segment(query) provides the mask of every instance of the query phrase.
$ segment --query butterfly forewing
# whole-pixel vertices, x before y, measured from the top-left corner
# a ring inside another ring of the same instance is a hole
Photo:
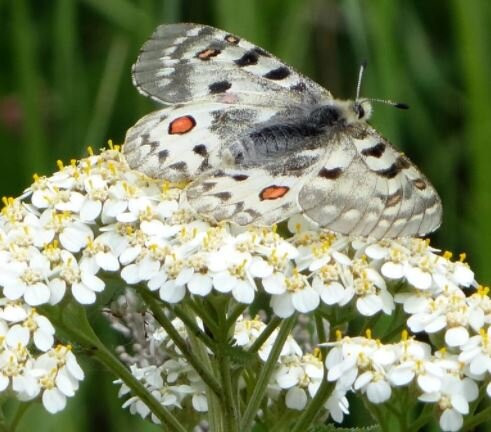
[[[171,104],[202,100],[218,100],[233,103],[239,101],[245,104],[288,105],[296,102],[315,103],[321,100],[331,98],[330,93],[319,85],[298,73],[268,52],[238,37],[224,31],[208,26],[193,24],[173,24],[159,26],[150,39],[143,46],[137,61],[133,68],[133,80],[140,92],[160,102]],[[271,92],[276,96],[271,99]]]

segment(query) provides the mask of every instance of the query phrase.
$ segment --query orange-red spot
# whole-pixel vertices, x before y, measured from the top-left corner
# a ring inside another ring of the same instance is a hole
[[[259,196],[261,200],[272,200],[277,199],[282,197],[289,191],[289,187],[285,186],[279,186],[273,185],[265,188],[260,192]]]
[[[212,48],[208,48],[201,51],[197,54],[197,57],[202,60],[208,60],[213,57],[217,56],[221,51],[217,49]]]
[[[173,120],[169,125],[168,134],[184,134],[189,132],[195,127],[196,123],[195,119],[191,116],[187,115],[185,116],[179,117]]]

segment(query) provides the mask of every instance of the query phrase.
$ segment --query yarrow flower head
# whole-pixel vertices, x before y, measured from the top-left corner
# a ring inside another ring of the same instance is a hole
[[[300,421],[295,413],[316,406],[321,418],[341,422],[349,412],[348,394],[352,393],[381,408],[406,391],[422,403],[434,404],[442,430],[459,430],[482,385],[491,397],[490,304],[487,288],[478,285],[463,255],[456,260],[432,247],[427,240],[412,238],[373,240],[348,237],[319,229],[299,214],[275,227],[250,226],[243,228],[225,222],[214,224],[189,208],[181,198],[184,185],[151,178],[129,168],[116,145],[109,149],[66,165],[59,163],[59,171],[49,177],[35,177],[33,185],[18,199],[5,199],[0,218],[0,331],[0,390],[11,389],[20,401],[39,397],[49,413],[63,409],[67,398],[73,396],[83,375],[70,345],[55,344],[55,330],[64,323],[50,311],[107,302],[106,290],[119,289],[116,300],[103,309],[113,328],[134,343],[116,349],[134,380],[119,377],[120,393],[131,413],[161,424],[183,418],[195,427],[219,401],[235,413],[241,405],[263,422],[272,421],[259,407],[287,407],[284,421]],[[372,329],[356,335],[360,320],[371,321],[393,316],[394,329]],[[254,393],[259,400],[247,399]],[[395,328],[402,338],[397,342]],[[233,380],[227,368],[235,372]]]

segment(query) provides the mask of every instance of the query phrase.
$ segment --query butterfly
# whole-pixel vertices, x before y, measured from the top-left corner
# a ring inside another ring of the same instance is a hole
[[[263,49],[233,34],[205,25],[182,23],[159,26],[142,48],[132,71],[133,82],[141,93],[167,106],[140,119],[127,133],[123,151],[129,166],[151,177],[189,183],[184,192],[186,202],[194,211],[216,222],[225,220],[241,225],[271,225],[296,214],[302,214],[317,226],[345,234],[376,239],[425,235],[440,226],[442,210],[440,198],[428,180],[404,154],[397,150],[368,123],[372,108],[368,99],[336,100],[328,90],[297,72]]]

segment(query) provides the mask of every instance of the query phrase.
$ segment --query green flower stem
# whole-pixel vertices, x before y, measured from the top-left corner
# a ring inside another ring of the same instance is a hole
[[[291,432],[302,432],[308,429],[316,415],[321,411],[322,407],[330,395],[335,385],[332,383],[327,381],[327,372],[324,367],[324,375],[323,380],[315,395],[303,411],[300,417],[294,426]]]
[[[226,302],[217,308],[218,314],[218,319],[220,334],[216,335],[218,341],[217,360],[217,364],[221,379],[222,387],[224,392],[223,403],[225,408],[224,419],[227,426],[227,431],[232,432],[239,432],[239,415],[235,393],[232,383],[230,359],[227,354],[227,348],[229,348],[229,335],[230,325],[229,327],[226,314],[228,307],[228,302]]]
[[[274,316],[263,331],[251,346],[248,351],[250,353],[256,353],[277,327],[281,324],[282,320],[278,317]]]
[[[421,413],[415,421],[409,426],[407,430],[412,432],[416,432],[421,430],[425,425],[435,418],[434,411],[435,406],[429,403],[424,405],[424,407]],[[466,430],[464,422],[464,426],[462,430]]]
[[[227,317],[226,327],[229,328],[235,324],[239,316],[247,309],[248,305],[242,304],[236,304],[234,306],[229,314],[228,319]]]
[[[190,316],[183,307],[179,305],[175,305],[172,310],[177,317],[185,324],[187,331],[192,333],[195,336],[202,342],[211,350],[215,353],[217,349],[216,346],[216,342],[200,329],[193,319]]]
[[[224,419],[221,399],[207,385],[206,390],[206,395],[208,403],[208,421],[210,430],[216,432],[227,432],[224,421]],[[191,349],[196,355],[206,369],[210,371],[214,371],[213,364],[207,351],[207,347],[202,342],[202,340],[197,337],[193,331],[188,332],[189,341]],[[189,317],[193,314],[193,310],[188,306],[183,306],[182,310],[185,315]]]
[[[488,407],[473,415],[474,416],[467,417],[462,428],[462,431],[468,431],[473,430],[477,426],[482,423],[490,420],[491,418],[491,406],[488,406]]]
[[[63,308],[57,307],[40,307],[40,312],[48,318],[59,331],[65,335],[72,343],[79,344],[116,376],[124,382],[131,390],[133,395],[137,396],[152,412],[153,414],[173,432],[186,432],[186,430],[172,413],[163,406],[147,390],[131,373],[125,365],[106,348],[104,344],[100,341],[87,319],[85,309],[79,305],[74,303],[67,303]]]
[[[19,423],[22,419],[24,415],[33,402],[23,402],[19,404],[13,417],[13,419],[10,423],[8,430],[10,432],[14,432],[17,428]],[[0,430],[4,430],[2,429],[0,428]]]
[[[187,303],[196,315],[202,320],[204,325],[209,329],[212,334],[218,334],[219,330],[213,317],[209,314],[208,309],[210,309],[203,304],[200,305],[196,303],[196,301],[191,299]]]
[[[140,294],[144,301],[149,307],[158,323],[162,326],[169,336],[179,349],[182,354],[204,381],[213,391],[219,398],[222,393],[219,385],[215,378],[203,365],[203,364],[189,348],[187,344],[173,326],[170,320],[164,313],[160,305],[149,290],[144,288],[139,290]]]
[[[294,315],[282,322],[278,335],[266,362],[261,369],[261,370],[252,394],[249,400],[241,422],[240,431],[244,432],[249,431],[251,427],[260,405],[266,392],[268,384],[284,344],[294,325],[297,317]]]

